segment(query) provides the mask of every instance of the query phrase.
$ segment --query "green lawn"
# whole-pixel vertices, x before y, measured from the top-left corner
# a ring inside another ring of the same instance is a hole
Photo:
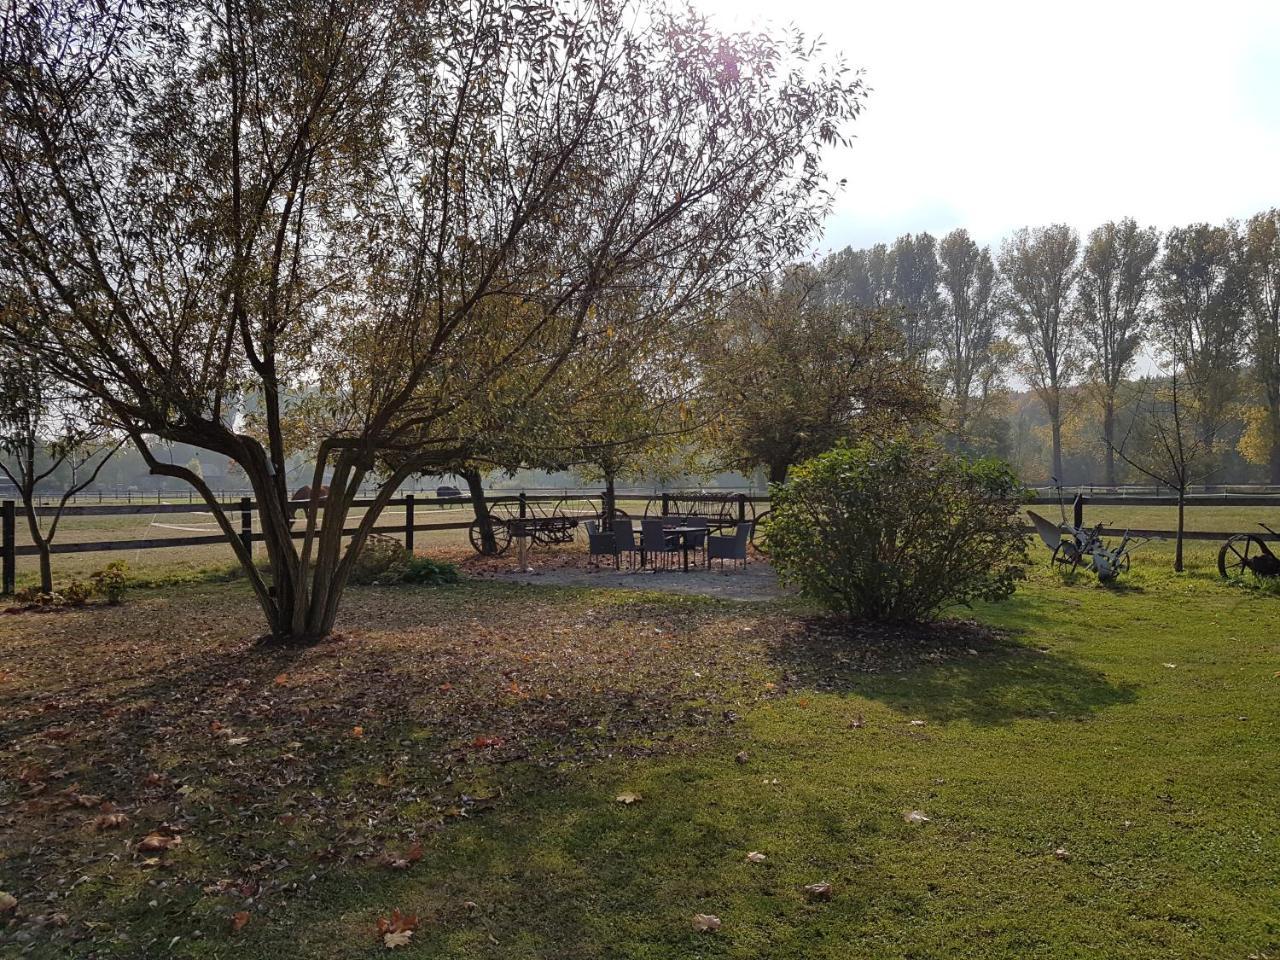
[[[155,625],[183,611],[222,611],[198,643],[137,641],[132,655],[187,658],[164,686],[193,703],[228,702],[229,678],[244,672],[248,702],[212,712],[238,728],[262,717],[244,754],[211,745],[208,756],[175,753],[180,737],[206,726],[131,673],[103,677],[111,702],[152,704],[137,731],[156,737],[133,748],[148,757],[94,782],[157,766],[193,788],[184,799],[128,797],[136,833],[182,819],[185,844],[145,867],[117,834],[64,844],[47,876],[92,877],[69,896],[32,884],[34,854],[7,843],[0,880],[25,905],[49,893],[71,923],[26,938],[36,956],[367,957],[386,955],[374,927],[395,908],[420,919],[403,957],[514,958],[1280,957],[1280,769],[1280,596],[1215,580],[1210,544],[1192,550],[1193,570],[1180,578],[1165,571],[1169,548],[1158,544],[1136,557],[1132,577],[1108,589],[1083,576],[1064,584],[1040,567],[1011,603],[977,612],[1006,635],[838,636],[798,608],[475,584],[445,592],[353,590],[347,642],[286,662],[239,651],[254,619],[238,584],[192,588],[190,594],[143,595],[114,615],[123,630],[130,607]],[[5,730],[29,762],[44,721],[33,705],[83,687],[69,656],[24,671],[13,701],[27,712]],[[12,617],[0,622],[5,667],[41,648]],[[271,783],[283,751],[316,765],[303,780]],[[416,836],[424,857],[401,870],[374,853],[405,848]],[[459,749],[474,732],[506,731],[494,749]],[[690,922],[698,912],[721,918],[717,933],[695,933]],[[804,884],[831,882],[830,901],[809,901]],[[258,734],[294,722],[305,705],[305,733]],[[263,882],[256,900],[217,883]],[[89,623],[86,612],[53,635],[57,643]],[[112,647],[89,643],[77,659],[104,656]],[[0,819],[14,816],[16,795],[5,793]],[[232,935],[229,917],[242,909],[249,922]],[[74,745],[43,748],[67,764]]]

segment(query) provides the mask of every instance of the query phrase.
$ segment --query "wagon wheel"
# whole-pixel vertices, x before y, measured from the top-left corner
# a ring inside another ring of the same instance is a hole
[[[1253,571],[1255,563],[1259,557],[1269,552],[1261,538],[1252,534],[1238,534],[1230,538],[1221,546],[1218,556],[1218,567],[1220,575],[1225,578],[1240,577],[1247,571]]]
[[[510,521],[518,516],[518,503],[503,501],[499,501],[489,505],[489,509],[496,550],[493,555],[502,555],[509,548],[512,538]],[[480,520],[474,520],[468,529],[469,540],[474,550],[479,554],[484,555],[484,549]]]
[[[769,516],[772,510],[766,510],[751,520],[752,524],[750,536],[750,542],[755,548],[763,553],[767,551],[767,539],[761,531],[761,525]]]
[[[1061,569],[1069,567],[1070,571],[1074,572],[1081,562],[1082,558],[1074,541],[1064,538],[1053,550],[1051,556],[1051,565]]]
[[[492,519],[492,527],[496,550],[492,555],[497,556],[504,554],[511,544],[512,537],[511,528],[507,522],[493,514]],[[479,554],[484,555],[484,546],[480,520],[474,520],[468,529],[469,540],[474,550]]]
[[[1131,560],[1129,552],[1125,551],[1120,558],[1117,567],[1118,573],[1128,574],[1131,566]]]

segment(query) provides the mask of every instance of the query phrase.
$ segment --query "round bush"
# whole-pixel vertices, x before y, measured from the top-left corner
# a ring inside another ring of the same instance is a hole
[[[803,595],[836,612],[866,619],[908,621],[930,618],[944,608],[978,599],[1001,600],[1011,596],[1027,562],[1026,542],[1017,513],[1026,493],[1007,465],[993,459],[965,460],[923,440],[905,439],[882,444],[865,443],[833,450],[795,467],[787,484],[772,490],[772,508],[763,528],[769,554],[783,581],[796,585]]]

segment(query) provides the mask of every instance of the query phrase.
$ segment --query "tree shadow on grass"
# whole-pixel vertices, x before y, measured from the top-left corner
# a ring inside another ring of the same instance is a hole
[[[1136,685],[1111,681],[1103,672],[1062,653],[1029,645],[1017,637],[1025,628],[1001,630],[967,620],[953,620],[922,624],[882,625],[825,618],[802,620],[795,629],[777,638],[771,652],[792,685],[861,696],[883,702],[901,712],[939,722],[963,720],[985,725],[1011,723],[1020,719],[1084,720],[1104,709],[1136,700]],[[1024,625],[1037,619],[1030,606],[1012,613]]]

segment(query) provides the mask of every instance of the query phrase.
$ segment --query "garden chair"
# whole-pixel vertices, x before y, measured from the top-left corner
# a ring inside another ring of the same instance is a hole
[[[642,520],[641,545],[641,562],[643,566],[650,555],[655,558],[654,562],[664,562],[679,549],[673,537],[666,534],[664,520],[660,518]]]
[[[589,560],[601,556],[613,556],[616,568],[620,567],[620,560],[617,540],[613,532],[600,532],[596,520],[587,520],[584,525],[588,534]]]
[[[636,539],[636,535],[633,522],[630,518],[615,517],[613,524],[613,532],[619,553],[627,553],[630,566],[634,569],[637,555],[640,549]]]
[[[744,522],[736,525],[734,533],[728,536],[711,535],[707,539],[707,559],[708,565],[712,559],[719,559],[723,570],[724,560],[740,561],[744,569],[747,564],[747,548],[752,526],[752,522]]]

